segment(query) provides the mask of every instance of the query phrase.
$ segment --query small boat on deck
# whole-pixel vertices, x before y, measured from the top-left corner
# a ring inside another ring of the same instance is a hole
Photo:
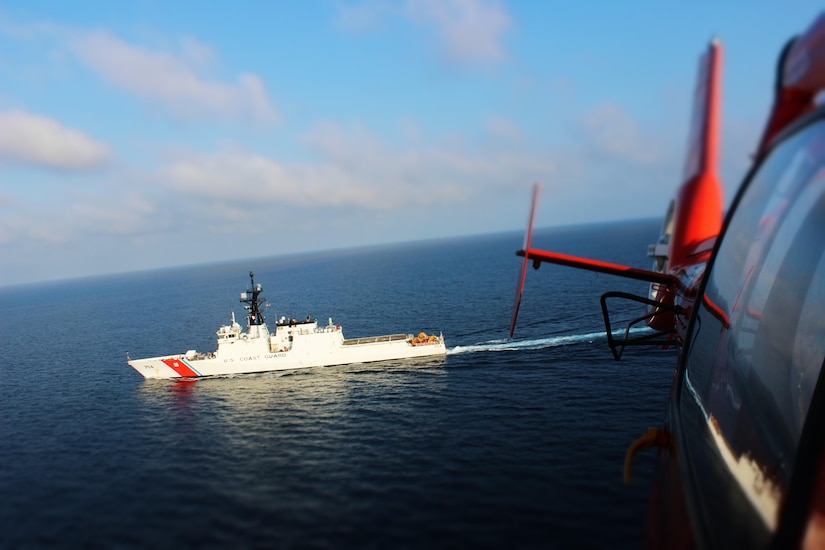
[[[217,350],[206,354],[191,349],[183,354],[137,359],[127,358],[128,364],[146,378],[161,379],[255,373],[313,367],[440,356],[446,355],[446,347],[443,335],[411,334],[399,334],[351,339],[345,339],[341,326],[333,324],[331,317],[326,326],[319,326],[317,321],[308,317],[304,320],[281,318],[276,324],[275,332],[271,333],[261,312],[262,286],[254,281],[254,273],[250,272],[251,287],[239,296],[247,312],[247,330],[244,332],[232,313],[231,325],[222,325],[217,332]]]

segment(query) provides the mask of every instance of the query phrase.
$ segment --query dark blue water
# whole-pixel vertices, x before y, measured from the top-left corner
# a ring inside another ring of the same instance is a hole
[[[633,488],[622,486],[623,455],[630,443],[662,418],[674,363],[673,351],[631,350],[616,364],[605,344],[598,298],[607,289],[646,293],[645,284],[553,266],[530,272],[515,341],[506,340],[520,259],[521,235],[507,234],[311,256],[266,259],[3,289],[0,293],[0,546],[359,548],[370,547],[638,547],[642,541],[654,454],[638,456]],[[270,303],[269,321],[280,315],[332,317],[348,337],[405,332],[444,332],[450,354],[444,359],[309,369],[295,372],[185,381],[145,381],[125,363],[125,353],[139,357],[215,347],[214,332],[233,310],[241,317],[238,294],[245,289],[252,268]],[[658,236],[658,220],[539,231],[534,245],[647,268],[646,248]],[[623,317],[639,313],[633,305]]]

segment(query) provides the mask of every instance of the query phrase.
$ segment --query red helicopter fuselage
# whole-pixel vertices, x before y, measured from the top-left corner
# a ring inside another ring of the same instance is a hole
[[[653,446],[659,453],[650,510],[647,542],[649,547],[825,547],[825,319],[825,106],[816,101],[825,91],[825,15],[802,35],[790,41],[780,55],[774,103],[748,173],[725,215],[717,170],[721,79],[721,46],[714,41],[701,61],[684,180],[668,210],[660,240],[649,249],[655,265],[649,271],[531,248],[532,216],[524,249],[517,253],[525,258],[510,331],[514,331],[527,263],[549,262],[649,281],[652,289],[646,298],[615,292],[601,296],[608,342],[617,360],[628,345],[672,345],[678,349],[677,363],[664,423],[632,444],[626,464],[626,481],[635,452]],[[645,314],[631,323],[644,322],[655,331],[651,336],[615,338],[610,324],[607,300],[631,299],[645,305]]]

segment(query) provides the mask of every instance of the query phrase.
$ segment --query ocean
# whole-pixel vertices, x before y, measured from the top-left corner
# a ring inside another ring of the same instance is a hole
[[[621,483],[625,451],[648,427],[661,425],[677,355],[672,350],[630,348],[617,363],[606,344],[598,296],[611,289],[646,295],[646,284],[549,264],[529,272],[515,338],[507,338],[523,236],[511,233],[214,264],[0,288],[0,547],[233,548],[634,548],[642,545],[655,456],[652,450],[637,455],[631,488]],[[270,326],[280,315],[340,323],[347,338],[398,333],[443,332],[449,353],[445,358],[352,365],[210,379],[166,381],[144,380],[125,359],[215,348],[215,331],[235,313],[239,321],[244,317],[238,294],[247,288],[250,269],[263,286]],[[649,269],[647,246],[658,238],[660,219],[538,230],[535,246]],[[615,316],[626,321],[641,314],[640,305],[627,304]]]

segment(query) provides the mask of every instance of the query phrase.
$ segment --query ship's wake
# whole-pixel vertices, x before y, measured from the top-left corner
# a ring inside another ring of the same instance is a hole
[[[607,335],[605,331],[582,334],[553,336],[545,338],[522,340],[497,339],[470,345],[460,345],[447,350],[447,355],[484,352],[501,352],[525,350],[535,350],[584,343],[589,343],[606,341]],[[630,334],[638,334],[652,331],[648,327],[630,329]],[[612,332],[615,339],[620,339],[624,337],[624,330]]]

